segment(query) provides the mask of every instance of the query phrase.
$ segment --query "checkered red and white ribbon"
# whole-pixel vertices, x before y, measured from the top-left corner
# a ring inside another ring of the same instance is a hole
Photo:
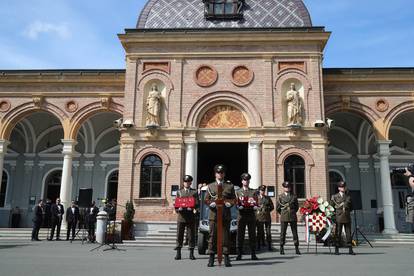
[[[328,238],[331,233],[332,229],[332,224],[330,220],[326,217],[324,213],[313,213],[311,214],[307,214],[305,217],[305,224],[306,230],[305,235],[305,240],[308,244],[310,241],[310,234],[313,233],[318,233],[322,231],[323,229],[327,228],[327,232],[326,233],[322,238],[323,242],[324,241]]]

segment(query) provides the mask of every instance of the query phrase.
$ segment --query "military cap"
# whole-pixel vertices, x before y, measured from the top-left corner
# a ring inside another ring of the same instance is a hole
[[[241,179],[244,180],[250,180],[251,179],[251,175],[248,173],[244,173],[241,175]]]
[[[219,164],[214,167],[214,172],[218,173],[223,172],[225,172],[225,168],[224,165]]]
[[[282,183],[282,187],[287,188],[291,186],[291,183],[287,181],[285,181]]]
[[[186,175],[183,177],[183,181],[186,182],[192,182],[193,181],[193,177],[190,175]]]
[[[264,191],[266,191],[267,186],[265,185],[261,185],[259,188],[259,190]]]
[[[344,181],[339,181],[337,184],[338,187],[346,187],[346,182]]]

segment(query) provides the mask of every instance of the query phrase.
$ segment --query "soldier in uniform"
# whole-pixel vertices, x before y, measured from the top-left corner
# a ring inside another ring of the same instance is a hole
[[[195,242],[195,210],[197,209],[198,203],[198,195],[197,190],[191,188],[191,186],[193,179],[191,175],[185,175],[183,179],[183,188],[177,191],[177,198],[188,197],[193,197],[196,203],[196,207],[195,209],[189,208],[180,208],[182,207],[176,209],[177,215],[177,230],[176,253],[175,260],[181,260],[181,249],[183,245],[184,234],[186,227],[188,234],[190,255],[189,256],[190,260],[195,260],[194,254]]]
[[[293,236],[296,254],[299,255],[301,254],[299,250],[299,241],[297,231],[297,212],[299,208],[297,196],[291,192],[291,184],[286,181],[281,184],[284,191],[281,195],[280,193],[277,203],[276,209],[280,216],[281,229],[280,238],[280,254],[283,255],[285,254],[284,249],[288,224],[290,224]]]
[[[239,200],[238,206],[238,218],[237,222],[238,226],[237,232],[238,246],[238,251],[237,255],[236,260],[241,260],[243,253],[243,246],[245,235],[246,227],[247,225],[248,231],[250,248],[251,252],[251,260],[258,260],[255,250],[256,244],[256,217],[255,213],[258,208],[257,206],[249,207],[244,207],[241,203],[240,199],[246,197],[251,198],[255,198],[257,203],[257,191],[248,187],[251,179],[251,175],[247,173],[243,173],[241,176],[242,185],[241,189],[237,190],[236,195]]]
[[[269,251],[273,251],[272,247],[271,226],[271,213],[274,209],[274,205],[270,197],[266,196],[266,186],[262,185],[259,189],[258,204],[259,208],[256,214],[256,220],[258,240],[257,244],[259,251],[262,244],[264,247],[265,239],[265,232],[266,234],[266,239]]]
[[[339,248],[341,241],[342,228],[345,227],[346,243],[349,249],[349,255],[356,255],[353,251],[352,245],[351,228],[351,217],[350,213],[352,210],[352,206],[351,197],[348,192],[346,188],[346,184],[343,180],[337,183],[339,192],[331,197],[331,204],[335,209],[335,213],[336,229],[335,234],[336,240],[335,251],[335,255],[339,255]]]
[[[213,201],[217,199],[218,186],[221,185],[222,187],[222,193],[223,199],[232,200],[236,199],[234,187],[230,182],[224,181],[225,171],[225,167],[222,165],[216,165],[214,168],[215,177],[215,181],[209,184],[208,187],[205,199],[206,203],[209,204],[210,211],[209,214],[209,239],[208,244],[209,258],[208,267],[214,266],[214,262],[216,250],[217,240],[217,212],[216,203]],[[233,204],[227,201],[223,210],[223,215],[222,219],[223,227],[222,231],[223,235],[223,246],[224,262],[226,267],[231,267],[229,255],[230,239],[230,231],[231,213],[230,209]]]

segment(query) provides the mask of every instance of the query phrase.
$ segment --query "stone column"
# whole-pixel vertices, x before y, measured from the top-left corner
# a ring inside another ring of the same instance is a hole
[[[70,206],[72,198],[72,168],[73,156],[75,152],[75,145],[78,143],[74,140],[66,140],[62,139],[63,147],[62,151],[64,158],[63,162],[62,175],[60,193],[60,198],[63,205],[65,209],[65,215],[63,219],[62,224],[63,228],[66,228],[66,209]]]
[[[1,189],[2,180],[4,164],[4,159],[7,152],[7,148],[10,143],[9,141],[5,140],[0,140],[0,191]]]
[[[257,189],[261,184],[261,142],[254,141],[250,141],[248,147],[248,172],[251,176],[250,187],[254,189]]]
[[[391,183],[390,176],[390,172],[389,159],[390,153],[389,146],[392,141],[384,140],[382,141],[378,141],[378,152],[380,159],[380,166],[381,186],[381,190],[383,203],[384,215],[384,229],[383,233],[388,234],[398,233],[395,222],[394,214],[393,199]]]
[[[185,145],[185,173],[186,175],[190,175],[193,177],[193,181],[192,188],[197,188],[197,159],[198,153],[197,146],[198,146],[197,142],[186,142]]]

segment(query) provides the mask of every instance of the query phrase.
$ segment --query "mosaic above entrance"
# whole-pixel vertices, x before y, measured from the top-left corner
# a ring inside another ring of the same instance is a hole
[[[205,113],[202,118],[200,124],[199,128],[245,128],[248,126],[247,121],[244,116],[242,112],[236,108],[232,106],[226,105],[220,105],[212,108]]]

